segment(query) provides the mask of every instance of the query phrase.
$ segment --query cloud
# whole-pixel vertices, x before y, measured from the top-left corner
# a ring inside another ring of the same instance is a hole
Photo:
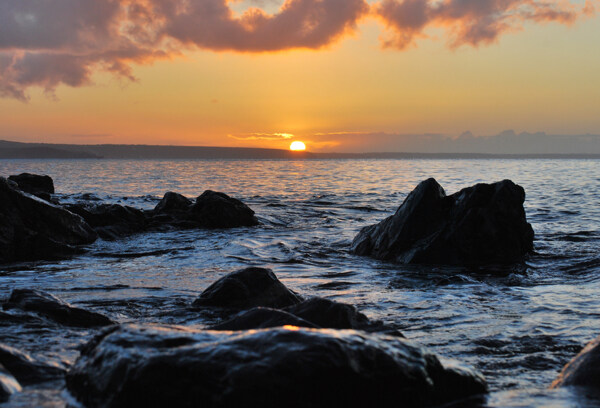
[[[285,133],[247,133],[249,134],[228,135],[228,137],[236,140],[245,141],[255,141],[259,140],[264,141],[275,141],[288,140],[293,138],[294,136],[293,134]]]
[[[476,46],[493,42],[504,32],[520,29],[525,22],[541,23],[550,21],[571,24],[582,16],[593,14],[596,0],[574,3],[567,0],[381,0],[377,2],[362,0],[42,0],[0,0],[0,96],[28,101],[28,89],[40,86],[51,98],[59,85],[78,87],[93,83],[93,74],[99,71],[109,72],[128,80],[135,80],[131,66],[173,57],[189,49],[256,53],[298,49],[319,49],[330,45],[355,31],[362,18],[375,17],[387,27],[388,35],[382,44],[386,47],[403,49],[414,44],[417,38],[426,37],[428,28],[442,28],[447,31],[448,42],[451,47],[467,44]],[[251,6],[244,11],[233,11],[246,4]]]
[[[464,45],[476,46],[493,43],[505,32],[520,30],[526,22],[542,23],[553,22],[564,24],[572,24],[579,18],[594,13],[594,0],[586,0],[584,4],[571,2],[567,0],[406,0],[383,0],[374,7],[374,14],[380,18],[388,30],[388,35],[382,39],[385,47],[404,49],[415,44],[416,40],[427,36],[426,30],[430,28],[440,28],[445,30],[448,44],[452,48]]]

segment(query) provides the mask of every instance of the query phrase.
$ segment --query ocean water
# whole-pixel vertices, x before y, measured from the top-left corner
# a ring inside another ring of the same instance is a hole
[[[249,265],[271,267],[284,284],[305,296],[320,296],[356,305],[363,313],[397,327],[406,337],[444,357],[454,358],[477,368],[486,375],[491,391],[481,405],[491,407],[550,406],[554,407],[599,406],[600,401],[578,390],[547,390],[561,368],[589,341],[600,334],[600,161],[596,160],[259,160],[253,161],[231,160],[167,161],[153,160],[0,160],[0,176],[28,172],[52,175],[60,202],[75,202],[90,198],[149,209],[154,207],[166,191],[175,191],[194,198],[207,189],[222,191],[242,200],[255,210],[262,226],[222,231],[187,231],[139,234],[113,242],[96,241],[86,254],[58,262],[40,262],[0,266],[0,298],[7,297],[12,289],[24,287],[44,289],[78,306],[101,312],[120,322],[152,322],[202,327],[215,322],[217,316],[192,311],[187,307],[200,292],[224,274]],[[470,270],[455,268],[398,265],[348,254],[348,246],[361,227],[375,223],[393,213],[419,181],[434,176],[449,194],[475,183],[510,179],[526,189],[526,214],[535,231],[535,250],[524,264],[505,268]],[[69,364],[78,356],[77,347],[89,339],[92,331],[57,327],[9,327],[0,334],[0,341],[24,350],[41,359]],[[70,400],[61,383],[47,383],[14,396],[6,406],[64,407]]]

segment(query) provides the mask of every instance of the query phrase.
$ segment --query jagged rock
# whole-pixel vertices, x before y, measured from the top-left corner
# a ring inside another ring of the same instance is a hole
[[[167,406],[189,407],[194,406],[217,407],[247,406],[274,407],[390,406],[417,407],[437,405],[486,392],[485,380],[478,373],[466,368],[441,362],[436,356],[402,339],[351,330],[280,328],[237,332],[195,331],[184,327],[124,325],[108,329],[87,344],[66,377],[68,391],[86,406],[134,407]]]
[[[194,302],[194,306],[213,306],[240,309],[246,309],[259,306],[277,308],[289,306],[301,302],[300,298],[284,286],[270,269],[251,267],[231,273],[218,280],[208,287]]]
[[[239,200],[230,197],[223,193],[208,190],[201,194],[196,200],[190,211],[190,217],[200,225],[205,228],[231,228],[245,226],[254,226],[259,224],[253,210]]]
[[[106,240],[112,240],[143,231],[146,226],[146,217],[141,210],[128,206],[124,206],[117,204],[101,204],[97,205],[91,204],[73,204],[65,207],[70,211],[81,216],[91,227],[93,227],[100,237]]]
[[[38,383],[54,379],[63,377],[66,370],[58,365],[51,365],[35,360],[29,355],[14,348],[0,343],[0,363],[17,379],[20,384],[27,385]]]
[[[192,201],[180,194],[173,192],[167,192],[161,200],[154,209],[154,213],[160,214],[163,213],[184,212],[189,210],[192,205]]]
[[[110,325],[115,323],[104,315],[75,307],[48,293],[37,290],[29,289],[15,289],[6,303],[3,304],[4,309],[10,309],[14,308],[29,312],[33,312],[58,323],[66,326],[90,328]]]
[[[8,262],[21,260],[58,259],[81,251],[74,246],[89,244],[97,240],[97,235],[92,229],[81,217],[70,212],[17,189],[12,181],[0,177],[0,262]]]
[[[53,181],[51,177],[47,175],[39,175],[27,173],[21,173],[23,174],[9,176],[8,179],[17,183],[19,189],[30,194],[37,195],[41,194],[44,197],[50,197],[50,195],[55,193]]]
[[[581,352],[576,356],[564,367],[556,380],[552,383],[551,388],[557,388],[565,386],[578,386],[587,387],[596,391],[600,391],[600,336],[587,344]]]
[[[431,178],[420,183],[409,195],[393,216],[389,217],[378,224],[363,228],[352,243],[350,251],[358,255],[367,255],[379,259],[405,263],[414,263],[464,265],[507,264],[521,261],[526,254],[533,249],[533,239],[534,235],[531,225],[527,223],[523,205],[525,194],[523,188],[508,180],[490,184],[477,184],[447,197],[442,187]]]
[[[319,328],[319,326],[285,311],[263,307],[258,307],[245,311],[241,312],[232,318],[222,323],[210,327],[209,330],[226,330],[230,331],[237,330],[243,330],[260,329],[284,326],[293,326],[311,328]]]
[[[0,364],[0,402],[4,402],[8,400],[15,392],[20,392],[22,388],[16,379]]]

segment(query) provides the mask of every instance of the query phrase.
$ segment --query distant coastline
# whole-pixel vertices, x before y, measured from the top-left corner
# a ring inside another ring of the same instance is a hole
[[[0,159],[293,159],[468,159],[600,159],[600,154],[562,154],[558,153],[544,154],[500,154],[478,153],[434,153],[400,152],[337,153],[292,152],[288,150],[278,149],[233,147],[189,146],[155,145],[118,145],[114,144],[92,145],[28,143],[0,140]]]

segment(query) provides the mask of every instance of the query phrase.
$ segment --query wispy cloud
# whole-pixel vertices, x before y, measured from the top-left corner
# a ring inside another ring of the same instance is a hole
[[[275,141],[288,140],[293,138],[294,136],[293,134],[285,133],[248,133],[246,134],[229,134],[228,137],[236,140],[247,141]]]

